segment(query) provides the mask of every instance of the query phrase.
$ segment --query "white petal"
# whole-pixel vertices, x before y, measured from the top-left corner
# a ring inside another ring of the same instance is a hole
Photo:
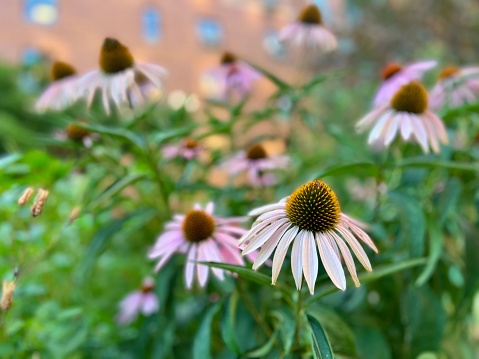
[[[303,266],[302,261],[302,252],[303,242],[306,235],[306,231],[301,230],[297,236],[294,242],[292,247],[291,260],[291,266],[293,275],[297,289],[300,290],[302,285],[302,270]]]
[[[302,253],[302,257],[304,269],[304,276],[311,294],[314,294],[314,289],[318,271],[318,259],[316,246],[313,233],[308,231],[306,233],[306,237],[303,244]]]
[[[272,284],[276,283],[278,276],[286,255],[290,244],[295,238],[299,231],[299,227],[294,226],[288,230],[284,235],[279,243],[274,255],[272,267]]]
[[[346,288],[346,281],[343,269],[339,260],[339,259],[334,252],[328,241],[323,240],[321,237],[316,235],[316,239],[321,259],[322,262],[327,273],[335,286],[344,291]]]

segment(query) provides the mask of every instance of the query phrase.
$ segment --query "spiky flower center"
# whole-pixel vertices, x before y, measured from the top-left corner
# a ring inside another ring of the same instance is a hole
[[[126,47],[117,40],[112,38],[106,38],[103,44],[100,55],[100,66],[103,71],[110,74],[117,73],[122,71],[133,66],[134,60],[128,48]]]
[[[386,80],[390,78],[397,73],[402,70],[402,66],[396,63],[392,63],[383,68],[382,72],[381,76],[382,75],[383,80]]]
[[[286,203],[286,212],[287,218],[301,229],[313,232],[323,232],[334,229],[340,221],[340,208],[339,203],[335,194],[329,186],[318,180],[313,180],[297,189],[288,199]]]
[[[391,101],[391,105],[395,110],[404,112],[408,112],[412,113],[419,114],[423,113],[427,108],[428,104],[428,97],[427,92],[423,85],[418,82],[411,82],[408,84],[403,86],[398,90],[394,96]]]
[[[306,6],[301,12],[298,18],[299,21],[305,24],[314,24],[318,25],[322,24],[322,17],[321,13],[319,9],[316,5],[312,4]]]
[[[225,64],[231,64],[236,62],[237,60],[236,56],[229,52],[225,52],[222,56],[220,62],[220,64],[224,65]]]
[[[73,141],[82,141],[86,136],[90,135],[91,132],[77,125],[73,124],[69,124],[66,129],[66,133],[68,138]]]
[[[62,79],[72,75],[76,74],[76,71],[74,67],[64,62],[58,61],[56,61],[53,65],[51,69],[51,79],[54,81]]]
[[[259,144],[256,144],[250,147],[249,147],[246,153],[246,157],[251,160],[255,160],[267,158],[268,156],[266,151],[263,146]]]
[[[184,141],[184,146],[189,149],[194,149],[198,147],[199,145],[198,141],[195,140],[190,138],[186,138]]]
[[[182,229],[186,239],[190,242],[197,243],[203,241],[207,239],[213,234],[215,227],[215,222],[212,216],[208,215],[207,213],[202,210],[192,210],[187,213],[185,218],[183,222]]]
[[[458,74],[460,70],[459,69],[458,67],[452,66],[448,66],[450,67],[446,67],[440,72],[439,77],[440,80],[445,79],[453,76]]]

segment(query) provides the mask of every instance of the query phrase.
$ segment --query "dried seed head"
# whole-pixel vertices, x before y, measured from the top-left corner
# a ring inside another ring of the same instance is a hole
[[[34,193],[34,189],[32,187],[28,187],[19,198],[18,200],[18,204],[21,206],[25,205],[29,200],[33,194]]]
[[[112,38],[106,38],[103,44],[100,55],[100,66],[102,70],[106,73],[111,74],[117,73],[122,71],[133,66],[134,60],[128,48],[126,47],[117,40]]]
[[[392,63],[383,68],[381,75],[383,80],[386,80],[390,78],[397,73],[402,70],[402,66],[396,63]]]
[[[2,296],[0,304],[0,309],[4,310],[2,311],[6,311],[12,306],[13,300],[13,296],[16,285],[14,281],[3,281],[3,287]]]
[[[220,62],[221,65],[227,64],[231,64],[236,62],[237,60],[236,56],[229,52],[225,52],[222,56]]]
[[[297,189],[288,199],[286,203],[286,212],[287,218],[301,229],[313,232],[323,232],[334,229],[340,221],[340,208],[339,203],[335,194],[329,186],[318,180],[313,180]]]
[[[213,217],[208,214],[202,210],[192,210],[187,213],[185,218],[183,222],[182,229],[186,239],[190,242],[197,243],[203,241],[207,239],[213,234],[215,227],[215,223]]]
[[[299,21],[305,24],[309,24],[314,25],[312,24],[321,25],[322,23],[322,16],[321,12],[317,6],[313,4],[309,4],[311,5],[306,6],[301,12],[298,18]]]
[[[58,61],[56,61],[53,65],[51,71],[51,77],[53,81],[59,80],[73,75],[76,74],[76,69],[72,66],[64,62]]]
[[[395,110],[404,112],[408,112],[417,114],[421,114],[427,109],[428,105],[428,95],[426,90],[423,85],[418,82],[411,82],[408,84],[403,86],[398,90],[394,96],[391,101],[391,105]]]
[[[255,160],[267,158],[268,156],[266,151],[263,146],[259,144],[256,144],[250,147],[249,147],[246,153],[246,157],[251,160]]]
[[[455,76],[456,75],[460,72],[460,68],[454,66],[451,66],[443,68],[439,75],[439,79],[443,80],[444,79]]]
[[[48,191],[40,188],[37,193],[37,195],[31,208],[31,213],[33,217],[35,217],[41,214],[44,206],[48,197],[49,193]]]

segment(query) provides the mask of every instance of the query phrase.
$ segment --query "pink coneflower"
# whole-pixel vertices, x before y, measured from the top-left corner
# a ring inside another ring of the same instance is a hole
[[[48,110],[59,111],[71,106],[79,97],[78,84],[78,79],[75,68],[64,62],[58,61],[53,64],[51,71],[51,75],[52,83],[47,87],[38,100],[35,106],[36,110],[40,112],[44,112]]]
[[[392,98],[389,104],[380,106],[372,111],[359,121],[356,128],[361,131],[374,124],[368,139],[368,144],[377,144],[381,146],[389,146],[399,132],[405,141],[413,141],[417,142],[425,153],[429,153],[429,145],[436,154],[440,151],[440,143],[447,144],[448,140],[446,130],[442,122],[439,117],[428,109],[428,96],[424,86],[417,82],[412,82],[401,87]]]
[[[407,84],[412,81],[420,81],[425,72],[433,68],[437,65],[437,61],[423,61],[404,66],[394,63],[385,67],[382,72],[382,77],[383,81],[378,90],[374,100],[374,106],[377,107],[389,103],[392,98],[395,94],[402,86]]]
[[[247,149],[246,151],[241,151],[232,158],[226,161],[222,166],[224,170],[231,174],[236,174],[245,171],[247,171],[249,183],[255,187],[262,187],[274,185],[278,181],[276,176],[269,171],[277,169],[284,169],[288,167],[289,159],[286,155],[268,155],[268,154],[263,146],[259,144],[255,144]]]
[[[187,160],[190,160],[196,158],[201,154],[202,148],[196,140],[190,138],[186,138],[178,145],[168,145],[164,146],[162,150],[163,156],[167,159],[172,159],[177,157],[181,157]]]
[[[447,67],[441,71],[438,82],[433,88],[430,93],[430,107],[433,109],[439,109],[446,105],[450,107],[457,107],[467,103],[477,102],[479,98],[479,67],[466,67],[461,69],[456,67]]]
[[[272,267],[272,284],[276,283],[281,268],[291,243],[293,243],[291,254],[291,266],[297,289],[301,289],[303,274],[311,294],[313,294],[319,266],[317,251],[325,269],[334,284],[341,290],[346,290],[346,281],[341,262],[343,258],[356,286],[360,285],[351,253],[351,249],[367,271],[371,271],[372,267],[366,254],[355,236],[365,243],[377,253],[376,247],[368,235],[359,227],[363,224],[342,213],[336,196],[329,186],[318,180],[314,180],[298,188],[288,197],[275,204],[271,204],[251,211],[249,216],[259,216],[250,231],[240,239],[240,244],[250,241],[242,253],[246,254],[261,247],[259,254],[253,265],[253,269],[258,269],[275,250]]]
[[[236,56],[228,52],[225,52],[222,57],[219,66],[206,72],[206,76],[210,77],[219,87],[218,94],[217,94],[219,98],[224,99],[235,96],[242,99],[252,91],[254,82],[261,78],[261,74],[243,61],[237,59]]]
[[[110,38],[106,38],[103,44],[100,55],[100,70],[95,70],[88,73],[81,78],[81,92],[87,99],[88,106],[90,106],[98,89],[100,93],[102,101],[105,111],[109,114],[111,101],[119,108],[126,106],[134,107],[143,103],[147,97],[143,89],[149,84],[160,91],[162,87],[162,81],[166,74],[166,70],[161,66],[154,64],[135,62],[128,48],[115,39]]]
[[[159,307],[158,299],[153,290],[155,285],[153,278],[149,277],[144,280],[140,291],[135,291],[126,296],[120,303],[119,313],[117,317],[117,321],[119,324],[126,325],[135,320],[141,312],[144,316],[149,316],[158,311]]]
[[[323,26],[322,15],[319,9],[316,5],[312,4],[305,7],[301,12],[297,20],[283,28],[279,34],[279,40],[297,46],[313,50],[318,50],[324,52],[329,52],[337,48],[337,40],[333,33]]]
[[[222,218],[213,216],[214,205],[210,201],[204,210],[198,205],[184,215],[175,215],[172,222],[166,224],[165,231],[158,239],[148,255],[150,259],[159,259],[154,271],[161,269],[174,253],[186,253],[187,261],[185,271],[186,287],[191,289],[195,275],[200,286],[204,287],[207,283],[210,267],[194,262],[216,262],[240,265],[244,264],[237,241],[247,230],[237,226],[238,222],[244,221],[244,218]],[[217,268],[211,268],[214,275],[221,280],[224,278],[224,271]]]

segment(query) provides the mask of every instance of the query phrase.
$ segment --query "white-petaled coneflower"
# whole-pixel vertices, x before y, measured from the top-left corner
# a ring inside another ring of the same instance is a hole
[[[36,110],[40,112],[44,112],[48,110],[59,111],[71,106],[80,96],[78,76],[76,75],[76,71],[74,67],[64,62],[58,61],[53,64],[51,71],[51,82],[41,95],[35,106]]]
[[[183,158],[187,160],[191,160],[198,157],[201,153],[202,149],[198,141],[191,138],[185,138],[180,144],[176,145],[170,144],[171,145],[166,145],[162,148],[162,152],[163,156],[167,159],[172,159],[178,157]]]
[[[429,146],[437,154],[440,150],[440,143],[447,144],[448,139],[445,127],[440,118],[434,113],[428,109],[428,95],[423,85],[418,82],[411,82],[401,87],[394,95],[389,104],[383,105],[373,110],[359,121],[356,127],[359,132],[368,127],[373,126],[368,139],[368,143],[386,147],[390,145],[399,132],[405,141],[413,141],[419,143],[424,153],[429,153]]]
[[[222,164],[222,168],[227,172],[234,175],[247,170],[248,180],[251,185],[255,187],[262,187],[271,186],[277,183],[278,180],[275,174],[270,171],[277,169],[287,169],[289,162],[289,157],[285,155],[269,155],[263,145],[259,144],[254,144],[247,149],[239,152],[234,156]]]
[[[421,80],[425,72],[433,68],[437,65],[436,61],[430,60],[432,61],[424,61],[402,66],[396,63],[388,64],[382,71],[382,82],[375,96],[374,103],[375,107],[389,103],[392,98],[399,89],[404,85],[412,81],[417,81]]]
[[[141,290],[130,293],[120,302],[119,311],[117,318],[117,322],[122,325],[127,325],[136,319],[141,312],[145,316],[150,316],[159,310],[159,301],[154,291],[155,283],[154,279],[148,276],[143,282]]]
[[[338,200],[335,194],[328,185],[318,180],[314,180],[298,188],[298,189],[288,197],[275,204],[271,204],[251,211],[249,216],[259,216],[248,233],[241,238],[240,245],[248,243],[242,254],[247,254],[262,247],[252,268],[257,270],[271,255],[275,250],[272,267],[272,285],[276,282],[286,255],[292,242],[291,261],[292,272],[298,291],[302,286],[302,280],[303,274],[311,294],[313,294],[319,266],[318,255],[327,273],[335,286],[342,290],[346,289],[346,281],[341,262],[343,258],[356,286],[360,285],[351,251],[352,250],[361,263],[368,271],[372,270],[369,260],[357,237],[376,252],[376,247],[368,235],[361,229],[362,223],[349,217],[341,212]]]
[[[16,286],[16,285],[15,281],[3,281],[3,285],[2,296],[0,303],[0,310],[1,308],[4,312],[5,311],[9,310],[12,305],[13,301],[13,296]]]
[[[155,268],[155,272],[161,269],[174,253],[186,253],[187,261],[185,271],[185,279],[187,288],[192,288],[194,277],[196,277],[200,286],[204,287],[208,280],[210,267],[196,262],[215,262],[239,265],[244,264],[237,241],[247,231],[237,226],[238,222],[243,222],[246,218],[222,218],[213,216],[214,205],[210,201],[204,210],[198,205],[185,214],[178,214],[173,217],[173,221],[166,224],[165,229],[149,252],[148,258],[160,260]],[[224,271],[217,268],[211,268],[213,274],[222,281],[224,277]]]
[[[227,52],[222,55],[219,66],[205,72],[205,76],[213,81],[218,87],[215,96],[223,100],[236,97],[242,99],[252,91],[254,82],[261,78],[261,74],[245,62],[240,60],[234,55],[231,53]]]
[[[112,102],[120,109],[124,106],[129,106],[133,107],[143,103],[149,97],[142,88],[153,86],[161,91],[163,78],[166,76],[166,70],[159,65],[134,61],[134,59],[128,48],[117,40],[112,38],[105,38],[100,55],[100,69],[92,71],[86,74],[80,79],[81,83],[80,85],[82,94],[86,96],[88,106],[90,106],[97,92],[99,92],[106,113],[110,114],[110,102]]]
[[[33,217],[35,217],[41,214],[42,212],[47,199],[48,199],[49,192],[48,191],[41,188],[38,191],[33,204],[31,208],[31,213]]]
[[[303,47],[309,50],[318,50],[324,52],[329,52],[337,48],[337,40],[333,33],[324,26],[321,12],[317,6],[313,4],[309,4],[301,12],[297,20],[282,29],[279,35],[280,40],[292,45]]]
[[[467,103],[472,103],[478,101],[479,97],[479,67],[466,67],[462,68],[452,67],[447,67],[442,70],[437,83],[430,92],[430,107],[435,110],[442,108],[444,106],[453,107],[457,107]]]
[[[34,190],[32,187],[28,187],[22,194],[19,198],[18,200],[18,204],[21,206],[25,205],[30,199],[34,192]]]

